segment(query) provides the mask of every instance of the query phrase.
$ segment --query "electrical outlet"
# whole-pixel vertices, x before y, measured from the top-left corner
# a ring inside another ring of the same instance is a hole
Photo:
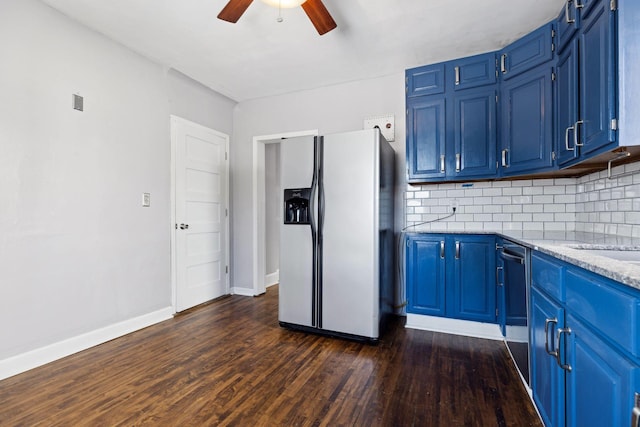
[[[457,199],[453,199],[449,201],[450,211],[457,211],[458,207],[458,201]]]
[[[150,193],[143,193],[142,196],[142,206],[145,207],[150,207]]]

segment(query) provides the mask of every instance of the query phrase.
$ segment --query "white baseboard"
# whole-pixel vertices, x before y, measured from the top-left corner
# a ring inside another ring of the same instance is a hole
[[[86,333],[24,353],[0,361],[0,380],[7,378],[65,357],[111,340],[171,318],[175,312],[171,306]]]
[[[406,328],[408,328],[424,330],[480,338],[496,340],[504,340],[499,325],[486,323],[439,317],[413,314],[407,314]]]
[[[275,285],[279,283],[279,270],[278,270],[273,273],[265,275],[265,288]]]
[[[247,296],[255,296],[255,293],[253,288],[252,288],[233,287],[232,290],[232,294],[236,295]]]

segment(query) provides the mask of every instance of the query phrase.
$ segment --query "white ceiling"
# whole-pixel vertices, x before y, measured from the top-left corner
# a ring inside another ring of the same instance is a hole
[[[564,0],[322,0],[339,26],[331,32],[320,37],[301,8],[282,9],[283,23],[275,22],[279,11],[255,0],[235,25],[215,18],[228,0],[41,0],[72,18],[155,61],[176,69],[220,93],[238,101],[394,74],[412,67],[498,49],[555,17],[561,11]]]

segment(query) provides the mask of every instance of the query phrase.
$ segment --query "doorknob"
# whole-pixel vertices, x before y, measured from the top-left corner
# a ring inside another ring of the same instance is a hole
[[[189,227],[189,225],[187,224],[180,224],[180,229],[188,229]]]

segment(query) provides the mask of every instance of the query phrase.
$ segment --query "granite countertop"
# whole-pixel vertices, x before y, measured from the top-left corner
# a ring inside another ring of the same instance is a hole
[[[541,233],[531,233],[512,231],[493,232],[485,231],[431,231],[427,233],[442,234],[494,234],[585,269],[616,281],[636,289],[640,290],[640,239],[628,237],[593,233],[569,232]]]

